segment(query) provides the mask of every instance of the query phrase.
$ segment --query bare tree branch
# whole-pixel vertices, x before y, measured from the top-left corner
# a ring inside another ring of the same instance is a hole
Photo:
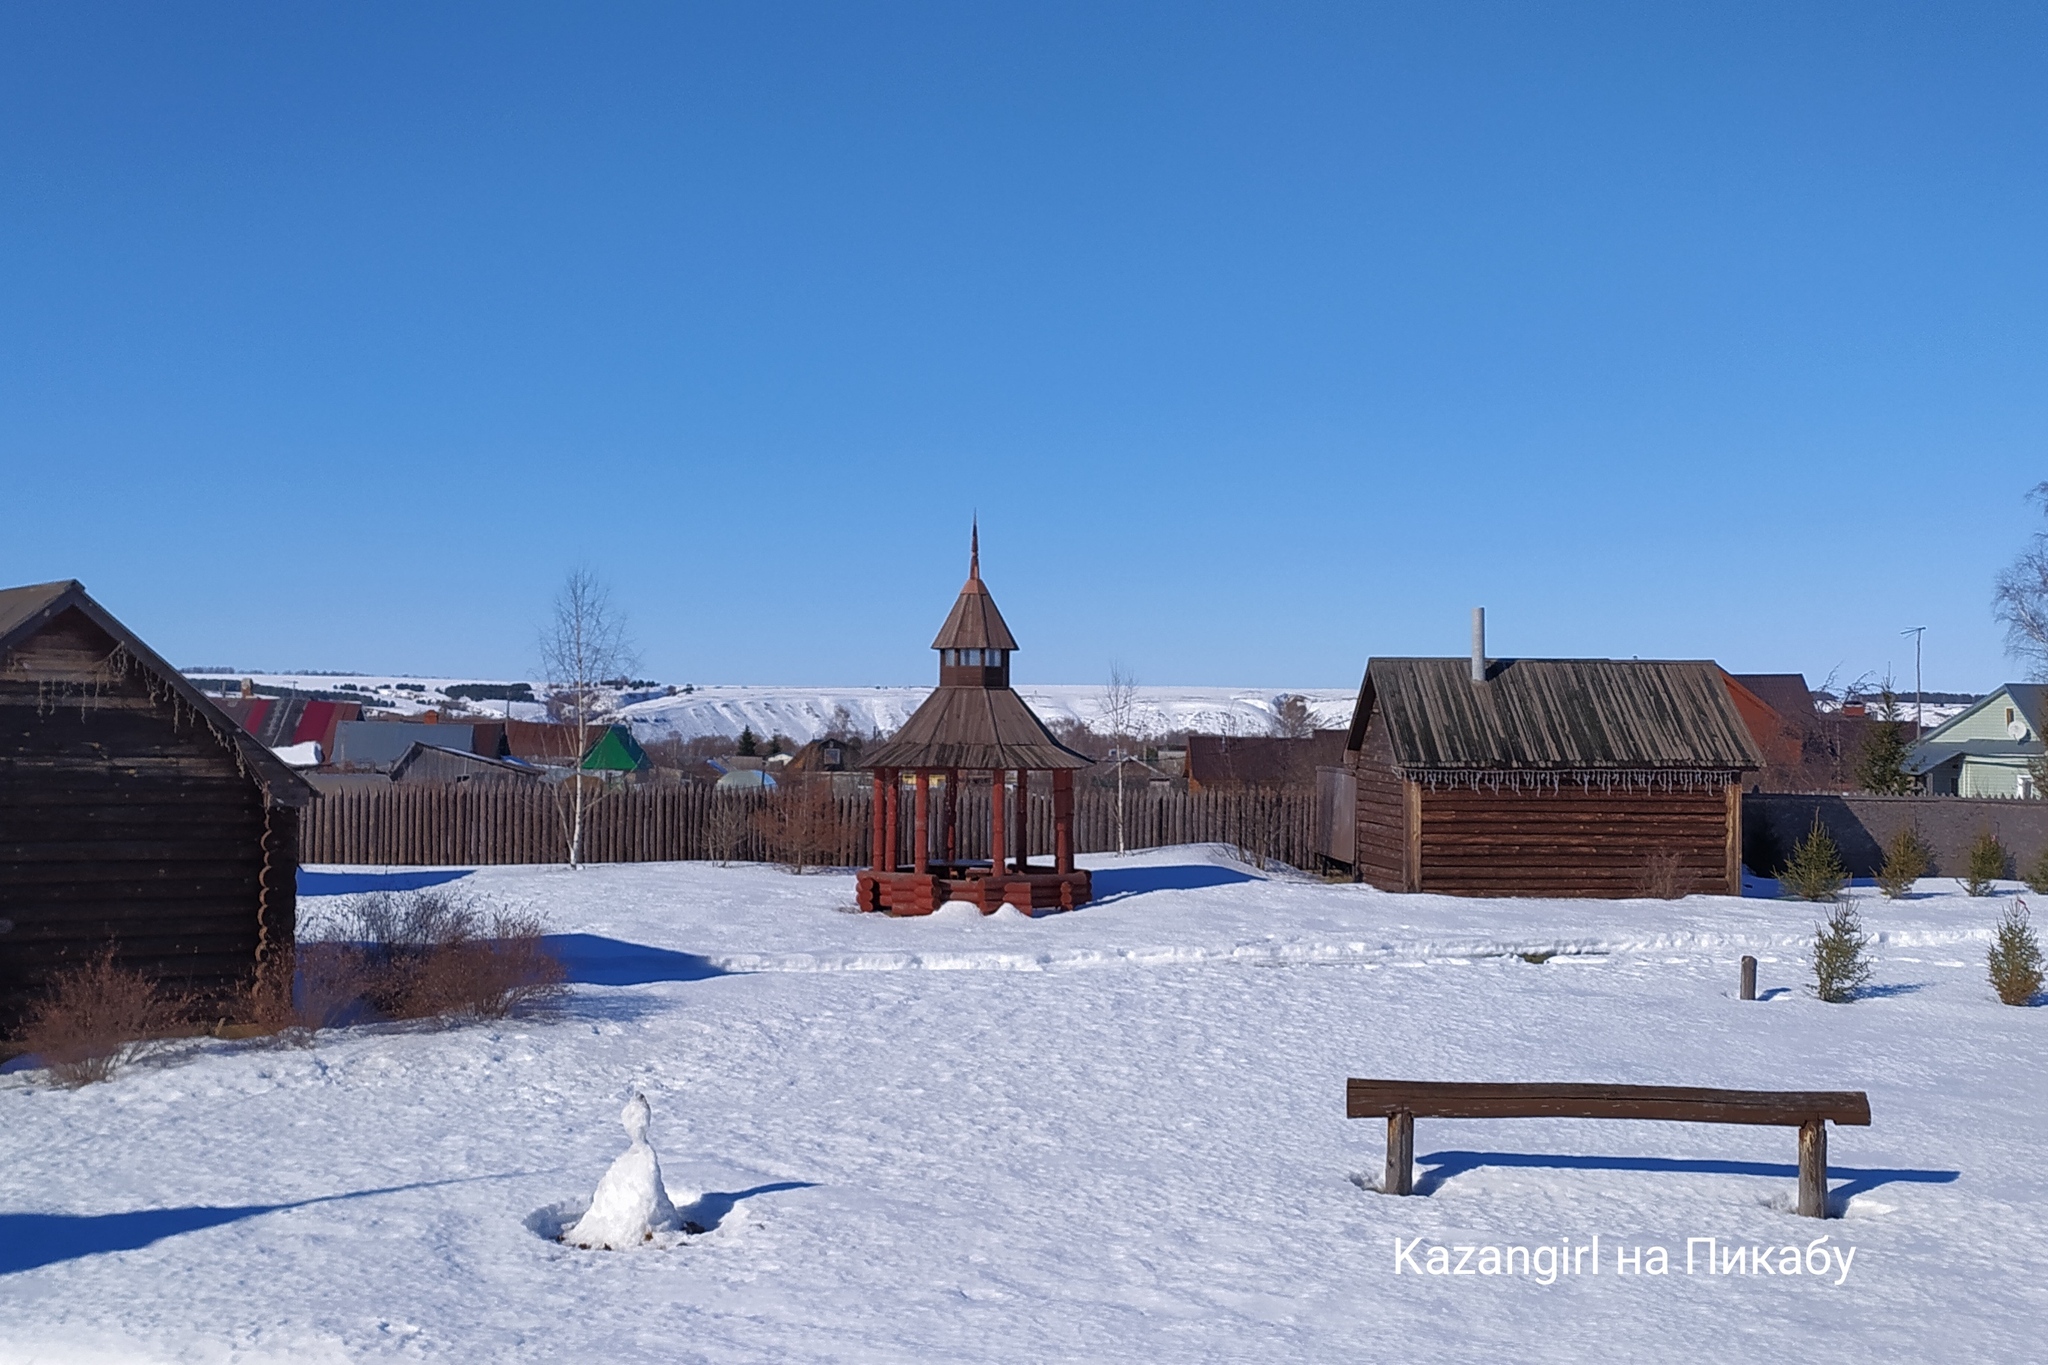
[[[2008,651],[2027,662],[2029,676],[2037,680],[2048,677],[2048,532],[2036,532],[2014,562],[1998,574],[1994,581],[1993,615],[2005,627]],[[2031,489],[2027,497],[2048,512],[2048,481]]]

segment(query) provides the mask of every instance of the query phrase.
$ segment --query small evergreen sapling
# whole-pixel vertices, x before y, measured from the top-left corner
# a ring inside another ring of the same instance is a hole
[[[1932,862],[1932,852],[1915,829],[1909,826],[1898,831],[1888,843],[1884,861],[1876,880],[1884,895],[1892,900],[1907,896],[1916,880],[1929,874]]]
[[[2006,875],[2009,855],[1994,833],[1985,830],[1973,843],[1968,852],[1964,882],[1967,893],[1975,898],[1991,894],[1995,882]]]
[[[1826,1003],[1844,1003],[1852,1001],[1871,976],[1872,968],[1868,955],[1868,937],[1864,933],[1857,913],[1852,904],[1842,901],[1832,909],[1825,924],[1817,929],[1812,958],[1816,995]]]
[[[2016,899],[2004,913],[1995,929],[1994,942],[1988,953],[1988,971],[1990,983],[2002,1002],[2009,1005],[2027,1005],[2040,991],[2043,983],[2042,952],[2024,903]]]
[[[2044,847],[2028,865],[2024,875],[2024,879],[2029,888],[2039,894],[2048,895],[2048,845]]]
[[[1858,756],[1857,775],[1859,783],[1868,791],[1882,795],[1906,795],[1914,789],[1915,781],[1906,768],[1909,752],[1896,698],[1888,687],[1881,694],[1878,723],[1873,727]]]
[[[1817,811],[1809,834],[1796,845],[1792,856],[1779,872],[1780,887],[1792,897],[1810,901],[1824,901],[1836,899],[1847,880],[1847,872],[1837,845],[1822,824]]]

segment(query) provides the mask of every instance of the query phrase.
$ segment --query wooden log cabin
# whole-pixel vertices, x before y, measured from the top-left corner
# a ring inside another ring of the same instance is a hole
[[[857,876],[857,901],[864,910],[923,916],[950,900],[967,901],[988,914],[1008,903],[1023,911],[1070,909],[1092,898],[1092,879],[1074,861],[1073,773],[1092,761],[1059,743],[1010,685],[1010,654],[1019,647],[978,573],[978,527],[971,537],[969,577],[931,648],[939,653],[939,685],[895,735],[865,752],[858,766],[873,773],[872,865]],[[959,795],[969,781],[988,785],[990,859],[974,861],[961,856]],[[1053,807],[1054,844],[1052,866],[1031,863],[1027,843],[1029,800],[1033,772],[1049,778]],[[907,854],[901,811],[906,794],[910,807]]]
[[[112,944],[118,962],[223,1002],[251,980],[260,962],[290,951],[294,940],[298,816],[312,789],[89,596],[77,581],[0,590],[0,1035],[56,974],[90,960]]]
[[[1375,658],[1368,663],[1349,734],[1343,770],[1324,770],[1325,856],[1380,889],[1485,896],[1625,897],[1660,892],[1741,893],[1741,777],[1762,764],[1717,666],[1711,662],[1562,659],[1486,660],[1479,630],[1473,658]]]

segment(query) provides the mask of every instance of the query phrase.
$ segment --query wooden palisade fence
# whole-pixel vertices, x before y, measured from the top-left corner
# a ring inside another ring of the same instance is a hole
[[[623,787],[608,791],[587,810],[582,857],[589,862],[710,860],[777,861],[848,867],[866,863],[871,805],[867,794],[833,795],[821,786],[765,793],[716,793],[706,785]],[[462,786],[408,786],[329,793],[305,809],[302,826],[302,861],[315,864],[456,865],[565,862],[566,828],[559,790],[532,785]],[[1125,844],[1134,849],[1190,843],[1223,842],[1256,857],[1303,867],[1314,866],[1315,798],[1313,791],[1130,792],[1125,804]],[[1085,789],[1076,793],[1075,836],[1079,853],[1105,853],[1116,847],[1116,795]],[[969,787],[959,795],[959,857],[986,858],[987,790]],[[1030,821],[1031,854],[1050,857],[1052,842],[1051,796],[1034,793]],[[899,848],[909,860],[909,801],[900,802]],[[933,819],[935,851],[943,852],[944,822]]]

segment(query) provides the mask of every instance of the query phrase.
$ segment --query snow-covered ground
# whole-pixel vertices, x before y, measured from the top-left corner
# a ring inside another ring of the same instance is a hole
[[[1824,1006],[1800,989],[1814,907],[1759,899],[1599,902],[1456,900],[1257,875],[1209,849],[1098,858],[1100,903],[1043,920],[951,910],[921,921],[852,915],[850,878],[702,864],[482,869],[461,884],[550,915],[580,983],[559,1020],[447,1029],[372,1027],[324,1035],[311,1050],[204,1041],[85,1091],[53,1091],[18,1070],[0,1080],[0,1360],[327,1361],[1711,1360],[1766,1355],[1831,1360],[2034,1361],[2048,1310],[2048,1181],[2040,1157],[2048,1010],[2001,1007],[1983,981],[1991,902],[1934,882],[1900,905],[1859,896],[1879,941],[1874,989],[1854,1005]],[[1342,1117],[1346,1075],[1867,1089],[1876,1123],[1830,1133],[1838,1222],[1796,1218],[1790,1130],[1554,1120],[1417,1122],[1419,1197],[1377,1195],[1384,1129]],[[619,1108],[638,1089],[653,1103],[653,1142],[680,1214],[710,1231],[667,1248],[583,1253],[539,1236],[575,1214],[622,1147]],[[1429,1275],[1431,1247],[1587,1248],[1600,1238],[1600,1274]],[[451,876],[316,868],[304,880],[308,915],[332,892]],[[1742,953],[1761,958],[1763,1001],[1735,999]],[[1652,1266],[1665,1248],[1669,1274],[1617,1274],[1617,1249]],[[1705,1238],[1751,1273],[1708,1274]],[[1785,1274],[1786,1247],[1827,1274]]]

